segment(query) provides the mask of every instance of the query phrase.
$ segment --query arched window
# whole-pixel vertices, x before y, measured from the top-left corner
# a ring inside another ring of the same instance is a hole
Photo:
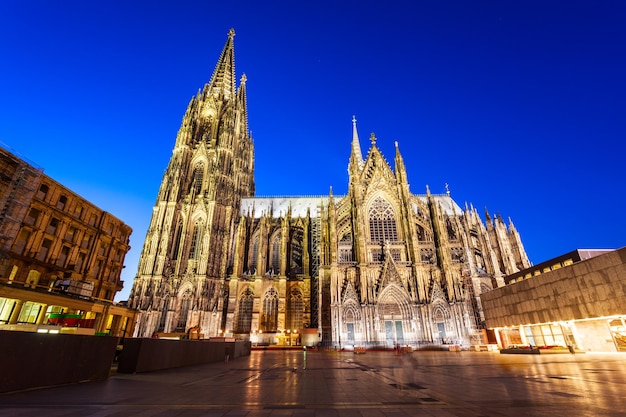
[[[195,225],[190,246],[189,255],[189,259],[196,259],[200,252],[202,241],[202,227],[203,225],[201,221],[197,221]]]
[[[253,236],[252,241],[250,248],[248,260],[248,271],[252,274],[256,272],[256,264],[258,255],[259,245],[259,235],[258,233]]]
[[[303,274],[303,252],[304,248],[303,244],[304,236],[303,228],[298,226],[291,228],[290,257],[290,268],[292,274]]]
[[[173,241],[173,246],[171,254],[171,259],[173,260],[177,260],[178,258],[180,248],[180,244],[182,236],[182,232],[183,226],[181,222],[179,222],[177,227],[175,233]]]
[[[201,192],[202,188],[203,179],[204,173],[204,164],[200,162],[195,165],[193,175],[192,186],[192,190],[193,196],[197,195]]]
[[[236,324],[236,333],[249,333],[251,330],[251,325],[253,309],[254,295],[250,288],[247,288],[244,292],[239,298],[238,309]]]
[[[177,327],[176,331],[185,331],[188,313],[191,305],[192,297],[191,289],[187,289],[183,294],[180,301],[180,307]]]
[[[265,294],[263,302],[263,308],[261,318],[261,329],[266,332],[277,332],[278,306],[278,293],[274,288],[270,288]]]
[[[280,270],[280,260],[281,238],[281,234],[278,232],[273,235],[272,239],[271,248],[271,253],[270,257],[271,261],[270,267],[272,270],[273,274],[278,274]]]
[[[288,328],[294,330],[294,329],[298,330],[303,328],[303,317],[304,307],[302,294],[300,290],[296,288],[293,288],[290,293],[289,304],[290,305],[289,312],[289,317]]]
[[[393,242],[398,241],[397,229],[393,209],[390,203],[378,196],[373,202],[369,209],[370,241],[376,243],[382,243],[389,241]]]

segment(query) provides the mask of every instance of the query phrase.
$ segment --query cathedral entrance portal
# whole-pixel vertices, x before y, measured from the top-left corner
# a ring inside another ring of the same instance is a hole
[[[385,320],[386,344],[394,346],[398,344],[404,344],[404,339],[403,324],[401,320]]]

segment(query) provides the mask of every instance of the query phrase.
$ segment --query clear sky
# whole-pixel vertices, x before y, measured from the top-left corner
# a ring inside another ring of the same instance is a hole
[[[128,298],[157,191],[188,101],[210,78],[231,26],[235,29],[236,71],[247,76],[249,123],[255,142],[257,195],[327,195],[331,185],[336,196],[346,193],[353,113],[357,118],[363,152],[367,151],[372,130],[391,165],[397,140],[407,167],[412,192],[423,194],[427,183],[433,193],[443,193],[448,182],[452,197],[462,206],[466,203],[513,220],[533,264],[578,248],[618,248],[626,245],[626,2],[620,1],[316,1],[92,1],[4,0],[0,2],[0,141],[43,168],[46,174],[129,224],[134,230],[123,276],[125,287],[116,300]]]

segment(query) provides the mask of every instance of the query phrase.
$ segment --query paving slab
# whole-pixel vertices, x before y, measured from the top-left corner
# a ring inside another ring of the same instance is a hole
[[[107,380],[2,394],[0,398],[0,416],[40,416],[65,417],[77,416],[240,417],[370,417],[457,416],[462,417],[535,416],[624,416],[626,412],[626,354],[501,355],[495,352],[416,352],[398,355],[393,352],[370,352],[366,353],[307,351],[253,351],[250,356],[219,363],[138,374],[112,374]]]

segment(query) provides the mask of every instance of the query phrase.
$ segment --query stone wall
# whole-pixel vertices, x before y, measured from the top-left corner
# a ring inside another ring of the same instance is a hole
[[[481,294],[481,299],[485,315],[487,327],[491,328],[584,319],[626,314],[626,247],[565,267]]]

